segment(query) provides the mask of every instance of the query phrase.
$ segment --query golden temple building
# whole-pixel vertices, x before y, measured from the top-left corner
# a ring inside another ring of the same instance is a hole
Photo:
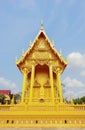
[[[17,62],[16,62],[18,67],[23,75],[22,95],[22,97],[21,102],[23,103],[24,102],[30,104],[49,104],[49,105],[61,103],[63,102],[62,91],[61,82],[60,77],[64,70],[67,64],[67,62],[62,58],[61,54],[56,51],[53,44],[51,43],[44,30],[43,24],[42,26],[41,24],[41,28],[38,34],[33,43],[31,43],[31,45],[29,49],[28,49],[25,54],[24,52],[22,58]]]
[[[0,127],[21,127],[26,128],[24,127],[30,128],[28,127],[35,128],[43,128],[41,127],[50,128],[54,128],[52,127],[59,128],[73,128],[85,128],[85,104],[79,105],[75,105],[73,102],[72,97],[70,104],[68,104],[64,101],[63,96],[62,90],[61,75],[67,65],[67,61],[63,59],[61,52],[59,52],[55,49],[53,44],[49,39],[45,32],[43,25],[42,23],[38,34],[34,40],[34,41],[30,43],[30,47],[26,52],[22,52],[22,56],[20,60],[16,60],[16,64],[23,76],[22,91],[21,102],[17,104],[13,104],[13,102],[9,106],[8,104],[4,105],[0,105]]]

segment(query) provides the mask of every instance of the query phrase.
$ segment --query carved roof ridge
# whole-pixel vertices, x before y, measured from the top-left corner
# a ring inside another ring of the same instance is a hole
[[[36,41],[41,33],[43,33],[50,44],[51,42],[47,36],[45,32],[45,30],[40,29],[38,33],[33,42],[33,43],[30,48],[28,48],[24,55],[23,55],[18,62],[18,59],[16,63],[17,65],[21,62],[22,62],[25,56],[30,53],[30,49],[31,51],[34,46]]]

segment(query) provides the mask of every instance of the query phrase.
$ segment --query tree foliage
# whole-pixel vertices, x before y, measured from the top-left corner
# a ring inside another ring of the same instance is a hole
[[[74,104],[85,104],[85,96],[82,96],[84,97],[74,99]]]
[[[0,103],[3,104],[9,104],[14,103],[15,104],[19,102],[20,102],[21,98],[21,97],[20,93],[18,93],[14,95],[12,94],[7,95],[9,96],[9,97],[8,101],[5,95],[6,94],[0,94]]]
[[[15,104],[19,102],[20,102],[21,98],[21,96],[18,92],[14,97],[14,102]]]
[[[6,100],[6,98],[4,94],[0,94],[0,102],[1,104],[5,104],[6,102],[5,98]]]

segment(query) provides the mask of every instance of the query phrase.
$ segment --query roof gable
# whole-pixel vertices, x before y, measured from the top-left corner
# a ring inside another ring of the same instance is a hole
[[[29,57],[33,57],[33,55],[34,51],[36,54],[34,54],[38,56],[35,57],[39,57],[39,52],[40,54],[40,58],[43,59],[41,58],[45,58],[45,56],[47,53],[47,52],[51,53],[49,55],[50,57],[53,56],[57,58],[61,63],[62,64],[65,66],[67,65],[67,63],[62,57],[59,52],[55,49],[52,43],[47,36],[43,28],[41,28],[38,34],[34,40],[33,43],[32,42],[30,48],[26,51],[20,60],[16,62],[16,63],[19,68],[20,64],[24,63],[28,58],[29,60]],[[44,51],[44,53],[40,53],[42,52]],[[38,54],[37,53],[38,51]]]

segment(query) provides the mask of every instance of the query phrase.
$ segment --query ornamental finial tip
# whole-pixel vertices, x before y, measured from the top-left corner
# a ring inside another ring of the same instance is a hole
[[[22,50],[22,57],[24,54],[24,50]]]
[[[33,44],[31,40],[30,39],[30,48]]]
[[[18,58],[16,56],[15,60],[16,64],[18,62]]]
[[[52,42],[52,46],[54,47],[54,39]]]
[[[73,104],[74,104],[74,102],[71,95],[70,96],[70,103]]]
[[[62,50],[60,48],[60,54],[62,57]]]
[[[41,22],[40,30],[44,30],[44,23],[42,19]]]

